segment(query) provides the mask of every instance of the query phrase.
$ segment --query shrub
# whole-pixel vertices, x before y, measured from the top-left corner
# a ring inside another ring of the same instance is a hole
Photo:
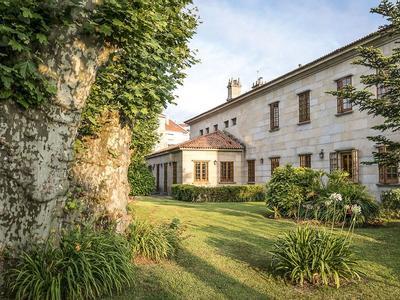
[[[19,299],[95,299],[105,295],[111,295],[114,291],[119,292],[133,284],[134,271],[131,259],[129,244],[123,236],[109,231],[95,231],[89,228],[68,231],[62,235],[59,247],[55,246],[53,240],[41,245],[35,245],[31,250],[23,252],[16,264],[7,274],[7,285],[12,295]]]
[[[285,235],[277,241],[272,252],[273,258],[272,262],[275,270],[289,280],[302,286],[306,282],[317,285],[320,284],[326,285],[335,284],[338,288],[343,280],[360,279],[357,262],[351,250],[349,240],[343,237],[332,234],[330,231],[316,229],[309,227],[300,227]]]
[[[172,197],[177,200],[191,202],[238,202],[261,201],[265,201],[265,187],[262,185],[233,185],[209,187],[203,186],[197,186],[185,184],[172,185]]]
[[[400,210],[400,189],[392,189],[392,190],[382,193],[381,202],[382,200],[382,207],[386,209],[393,210]]]
[[[282,216],[286,217],[307,219],[308,218],[324,221],[343,222],[348,222],[352,219],[349,209],[352,205],[359,205],[361,208],[361,214],[357,219],[357,223],[364,223],[376,217],[379,213],[379,207],[373,197],[369,194],[364,186],[350,181],[347,173],[341,171],[337,171],[330,174],[320,171],[304,168],[296,168],[290,166],[280,167],[275,170],[271,179],[267,184],[267,210],[276,217]],[[331,206],[330,196],[339,193],[342,199]]]
[[[381,200],[381,205],[382,207],[380,216],[385,219],[400,219],[400,189],[392,189],[392,190],[382,193]]]
[[[144,162],[132,162],[129,168],[128,174],[128,178],[131,188],[131,195],[136,196],[143,195],[141,196],[149,195],[155,191],[155,181],[154,177]]]
[[[268,182],[266,195],[267,201],[267,205],[270,210],[274,211],[276,215],[281,215],[289,217],[299,217],[298,215],[301,211],[301,205],[307,201],[311,201],[319,195],[321,188],[321,179],[323,175],[323,172],[314,170],[307,168],[295,168],[289,165],[277,168],[274,173],[270,181]]]
[[[180,223],[179,219],[175,219],[169,224],[155,225],[143,220],[136,219],[130,226],[128,232],[128,239],[130,243],[133,254],[137,256],[139,255],[156,261],[174,256],[177,250],[180,246]]]

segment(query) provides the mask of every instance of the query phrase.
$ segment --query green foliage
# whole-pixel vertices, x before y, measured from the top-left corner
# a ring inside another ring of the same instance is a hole
[[[111,295],[116,292],[120,292],[133,284],[134,270],[131,261],[131,254],[129,244],[124,237],[110,231],[95,231],[89,228],[70,230],[62,235],[59,247],[54,245],[54,241],[49,241],[45,244],[37,244],[30,250],[26,251],[19,257],[16,266],[7,273],[7,281],[10,292],[18,299],[97,299],[104,295]]]
[[[382,193],[381,199],[382,203],[382,207],[380,216],[385,219],[400,219],[400,189],[393,189]]]
[[[155,179],[151,172],[145,163],[135,162],[130,165],[128,175],[129,182],[131,186],[131,194],[135,196],[142,195],[150,195],[155,189]]]
[[[180,223],[179,219],[175,219],[169,224],[155,225],[143,220],[137,219],[130,225],[128,232],[128,238],[131,245],[132,251],[135,256],[141,256],[156,261],[168,258],[173,257],[180,246]]]
[[[49,36],[54,26],[59,25],[67,26],[72,23],[71,14],[72,8],[80,6],[77,1],[62,2],[56,1],[12,0],[0,0],[0,13],[1,17],[0,32],[0,99],[11,99],[26,108],[43,103],[48,98],[55,93],[55,86],[51,78],[40,72],[38,67],[42,61],[41,52],[46,48],[49,43]]]
[[[357,220],[360,223],[364,223],[376,217],[379,213],[379,207],[374,197],[369,194],[365,186],[351,182],[348,178],[348,174],[341,171],[337,171],[330,174],[320,171],[304,168],[295,168],[289,165],[284,167],[280,167],[275,170],[271,180],[267,183],[266,202],[269,213],[275,217],[281,216],[300,219],[313,219],[328,222],[332,220],[336,223],[348,223],[351,219],[351,206],[356,205],[361,206],[361,213]],[[342,200],[332,203],[330,197],[334,194],[340,194]]]
[[[274,270],[293,282],[303,286],[305,282],[315,285],[323,284],[324,285],[334,284],[338,288],[343,280],[360,279],[360,273],[358,270],[358,264],[351,250],[349,240],[344,237],[335,235],[328,231],[307,227],[300,227],[286,234],[277,241],[272,252],[273,256],[273,264]]]
[[[289,165],[284,167],[280,167],[276,169],[270,181],[268,182],[266,195],[267,199],[267,204],[270,209],[284,216],[293,217],[298,217],[299,206],[318,197],[320,195],[322,188],[322,178],[324,174],[323,172],[307,168],[295,168]]]
[[[382,207],[386,209],[396,210],[400,210],[400,189],[392,189],[392,190],[382,193],[381,199],[382,203]]]
[[[350,85],[341,91],[330,92],[330,94],[345,98],[350,99],[353,104],[358,105],[361,111],[365,111],[370,115],[382,117],[384,122],[372,128],[383,133],[380,135],[367,137],[376,144],[387,145],[387,153],[374,153],[374,163],[380,163],[388,165],[398,165],[400,161],[400,143],[384,136],[383,132],[398,132],[400,129],[400,84],[399,80],[400,74],[400,48],[395,48],[391,54],[385,55],[380,48],[370,46],[368,47],[359,47],[359,57],[353,64],[367,67],[371,71],[366,75],[361,75],[361,83],[366,87],[360,91]],[[393,1],[383,0],[378,7],[371,10],[371,12],[379,14],[388,19],[389,25],[383,26],[383,34],[400,34],[400,1]],[[376,87],[382,87],[386,89],[386,93],[381,97],[378,98],[371,90],[376,90]]]
[[[176,200],[192,202],[236,202],[259,201],[265,200],[265,187],[262,185],[233,185],[209,187],[203,186],[198,186],[186,184],[178,184],[172,186],[172,197],[176,199]]]

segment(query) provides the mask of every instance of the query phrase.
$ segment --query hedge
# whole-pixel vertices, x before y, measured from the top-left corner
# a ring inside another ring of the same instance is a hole
[[[238,202],[261,201],[265,201],[265,186],[261,185],[238,185],[216,186],[211,187],[205,186],[198,186],[186,184],[178,184],[172,186],[172,197],[179,201],[196,202]]]

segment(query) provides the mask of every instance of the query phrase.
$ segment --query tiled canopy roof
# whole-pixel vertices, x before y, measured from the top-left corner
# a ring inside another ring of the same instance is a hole
[[[187,149],[214,149],[241,150],[245,148],[241,143],[236,140],[231,136],[221,131],[217,131],[212,133],[197,137],[191,140],[184,142],[180,144],[171,146],[152,153],[148,157],[156,156],[165,153],[176,150]]]

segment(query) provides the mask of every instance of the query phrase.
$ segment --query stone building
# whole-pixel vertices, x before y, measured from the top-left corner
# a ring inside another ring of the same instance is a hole
[[[289,164],[328,171],[339,169],[346,170],[354,181],[366,185],[370,191],[378,197],[382,191],[399,185],[398,167],[380,167],[376,165],[366,165],[361,162],[372,160],[372,152],[385,150],[367,139],[367,136],[378,134],[370,128],[383,120],[370,116],[365,112],[361,112],[345,99],[339,99],[326,93],[350,84],[358,88],[363,88],[359,77],[374,71],[364,67],[352,64],[357,55],[356,46],[371,45],[380,47],[385,54],[389,54],[400,37],[376,32],[364,37],[277,78],[267,82],[258,79],[251,90],[241,94],[241,85],[239,79],[229,80],[227,101],[186,121],[191,128],[191,141],[197,141],[211,138],[216,135],[227,137],[243,146],[239,149],[213,149],[213,150],[177,148],[163,150],[148,157],[148,162],[159,182],[166,183],[166,193],[173,182],[182,183],[215,185],[220,184],[266,183],[276,166]],[[370,90],[378,97],[385,92],[383,88],[378,87]],[[400,142],[399,132],[386,135]],[[176,177],[171,176],[176,168]],[[164,167],[164,172],[156,171]],[[207,172],[203,178],[203,169]]]
[[[159,134],[159,142],[154,146],[154,151],[157,151],[167,147],[181,143],[185,141],[189,140],[190,137],[188,128],[189,128],[187,124],[178,124],[171,119],[167,116],[163,114],[160,114],[158,120],[159,118],[159,125],[157,131],[158,136]]]

